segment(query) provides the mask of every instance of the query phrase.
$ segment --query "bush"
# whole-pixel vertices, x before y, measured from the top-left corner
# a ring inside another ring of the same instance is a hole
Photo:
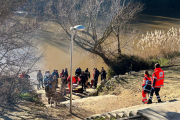
[[[23,79],[16,77],[15,77],[4,76],[0,77],[0,97],[1,95],[0,99],[0,103],[2,104],[11,103],[15,103],[20,101],[20,99],[19,95],[32,91],[32,86],[29,81],[29,79]]]
[[[114,75],[125,74],[127,72],[131,71],[135,71],[137,72],[141,70],[149,69],[154,68],[155,63],[159,62],[156,60],[149,60],[141,58],[137,56],[131,55],[119,55],[121,56],[117,57],[116,61],[113,62],[113,64],[108,71],[108,78],[110,78],[114,76]]]
[[[23,100],[29,101],[32,102],[39,102],[40,101],[37,93],[35,92],[32,92],[28,93],[23,93],[18,96]]]

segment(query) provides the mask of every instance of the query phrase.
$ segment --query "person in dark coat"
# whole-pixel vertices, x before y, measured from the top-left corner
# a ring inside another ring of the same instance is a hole
[[[90,72],[88,71],[88,67],[85,71],[86,79],[86,84],[85,84],[87,88],[88,80],[90,77]]]
[[[56,79],[56,88],[58,88],[58,81],[59,75],[58,70],[55,71]]]
[[[68,75],[68,71],[66,67],[65,69],[64,73],[64,77],[66,77],[67,79]]]
[[[81,75],[82,71],[80,67],[78,67],[75,72],[75,76],[77,74],[79,77]]]
[[[101,72],[100,76],[101,74],[101,81],[104,80],[106,80],[106,74],[107,74],[103,67],[102,66]]]
[[[84,87],[85,92],[86,90],[85,84],[86,82],[86,75],[83,70],[82,73],[80,76],[82,84],[82,90]]]
[[[99,75],[99,70],[98,72],[97,68],[95,68],[94,79],[93,80],[95,81],[93,81],[95,89],[97,88],[98,79]]]

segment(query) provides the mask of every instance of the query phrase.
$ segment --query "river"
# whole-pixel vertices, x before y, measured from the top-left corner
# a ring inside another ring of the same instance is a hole
[[[38,39],[43,41],[41,48],[44,52],[44,58],[43,62],[44,64],[40,66],[40,70],[41,68],[44,74],[45,70],[50,70],[51,72],[55,69],[57,69],[60,73],[62,69],[66,68],[70,69],[70,43],[68,39],[65,34],[66,33],[63,33],[59,25],[55,23],[51,23],[53,24],[50,24],[38,33]],[[173,27],[176,28],[180,28],[180,19],[160,16],[156,16],[143,14],[141,14],[137,16],[136,21],[132,25],[136,27],[140,30],[141,30],[142,34],[146,34],[147,31],[161,30],[168,31],[168,29]],[[73,73],[74,75],[75,69],[79,66],[84,70],[88,67],[92,75],[92,72],[93,68],[97,68],[100,70],[103,66],[107,71],[108,67],[103,61],[100,57],[93,55],[92,54],[82,50],[78,46],[74,45],[73,62]],[[136,43],[139,42],[137,38]]]

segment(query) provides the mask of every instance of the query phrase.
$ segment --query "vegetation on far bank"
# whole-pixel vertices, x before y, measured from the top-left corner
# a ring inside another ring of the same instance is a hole
[[[161,66],[168,66],[175,65],[179,65],[179,58],[180,54],[179,50],[180,46],[180,29],[178,29],[171,27],[168,32],[163,31],[159,30],[160,31],[155,30],[155,32],[154,32],[149,33],[148,31],[146,35],[142,35],[142,37],[138,43],[137,46],[135,53],[135,55],[131,55],[121,54],[113,61],[113,66],[112,64],[109,70],[108,69],[108,74],[109,78],[110,78],[115,75],[124,74],[129,71],[138,71],[148,69],[153,69],[155,63],[160,63]]]

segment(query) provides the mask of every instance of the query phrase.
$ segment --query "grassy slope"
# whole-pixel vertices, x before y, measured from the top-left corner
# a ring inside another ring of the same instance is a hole
[[[141,98],[141,89],[142,91],[141,84],[142,84],[144,71],[139,71],[141,72],[137,72],[130,74],[132,75],[121,75],[121,77],[119,78],[121,82],[121,84],[116,83],[115,85],[118,86],[113,90],[102,90],[104,91],[100,93],[100,95],[109,94],[115,94],[119,96],[120,94],[120,96],[133,94],[134,95],[133,99],[140,100]],[[173,67],[163,68],[163,69],[165,73],[165,77],[164,86],[165,87],[161,88],[160,95],[163,101],[170,100],[180,97],[180,83],[178,82],[180,77],[180,70],[179,72],[180,66],[177,66]],[[152,74],[153,72],[153,70],[149,70],[149,73]],[[156,97],[153,97],[154,101],[156,101]]]

